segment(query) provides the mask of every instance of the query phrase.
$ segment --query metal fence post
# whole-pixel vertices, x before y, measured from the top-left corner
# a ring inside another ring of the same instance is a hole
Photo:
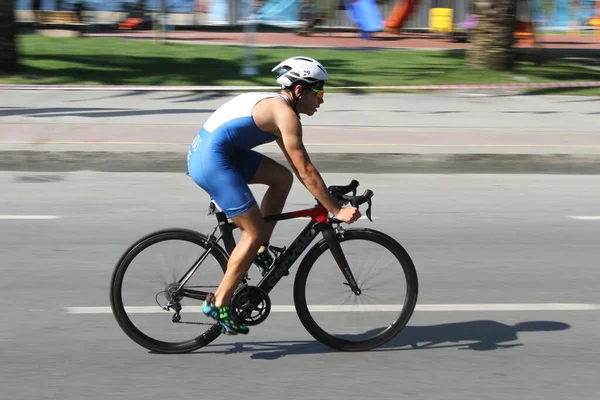
[[[245,76],[254,76],[258,75],[258,70],[256,66],[256,52],[255,48],[256,30],[256,21],[254,12],[255,8],[254,4],[254,0],[243,0],[242,5],[243,5],[242,10],[243,16],[242,20],[244,24],[245,59],[244,60],[244,64],[241,69],[241,74]]]

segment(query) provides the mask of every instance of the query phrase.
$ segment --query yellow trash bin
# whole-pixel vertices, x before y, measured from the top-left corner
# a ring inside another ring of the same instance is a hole
[[[431,8],[429,15],[429,30],[433,32],[452,32],[453,24],[453,8]]]

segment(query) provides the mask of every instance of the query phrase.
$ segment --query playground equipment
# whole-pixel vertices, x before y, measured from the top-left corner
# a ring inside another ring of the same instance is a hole
[[[514,36],[517,41],[522,44],[527,44],[531,45],[535,44],[535,28],[533,22],[533,6],[529,0],[517,0],[516,21]]]
[[[516,26],[515,24],[514,36],[518,43],[523,44],[536,45],[536,32],[533,15],[535,10],[533,9],[534,5],[530,0],[518,0],[517,5]],[[468,14],[463,22],[461,22],[456,25],[463,35],[462,39],[455,31],[454,37],[460,41],[468,40],[468,34],[476,28],[479,22],[479,16],[472,14]]]
[[[429,14],[429,29],[431,32],[451,34],[453,30],[453,8],[431,8]]]
[[[328,13],[326,9],[321,8],[317,6],[316,2],[312,0],[300,0],[302,4],[301,5],[299,13],[299,19],[302,24],[301,28],[299,29],[298,34],[302,36],[308,36],[313,32],[316,25],[324,23],[326,21]]]
[[[381,31],[383,28],[383,20],[382,18],[375,0],[344,0],[344,4],[350,21],[359,27],[362,39],[370,39],[370,33]]]
[[[140,26],[143,22],[143,18],[127,18],[125,21],[119,24],[119,29],[121,29],[130,30]]]
[[[595,28],[595,33],[599,31],[600,29],[600,0],[596,0],[596,8],[595,15],[591,17],[587,20],[586,24]]]
[[[404,0],[396,3],[385,22],[385,26],[386,30],[391,31],[395,31],[401,28],[408,18],[408,17],[413,11],[415,7],[419,0]]]
[[[258,22],[265,23],[272,25],[291,27],[297,27],[301,26],[299,15],[301,7],[300,2],[296,0],[269,0],[264,2],[260,8],[255,13],[254,17]]]
[[[141,28],[150,28],[152,25],[152,18],[150,14],[143,5],[142,3],[123,3],[123,9],[127,14],[127,15],[124,21],[118,24],[119,29],[129,30]]]

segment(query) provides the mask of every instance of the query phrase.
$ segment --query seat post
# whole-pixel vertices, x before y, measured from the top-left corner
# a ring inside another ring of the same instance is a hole
[[[230,256],[235,247],[236,243],[232,232],[237,226],[229,221],[224,212],[220,211],[215,214],[216,216],[220,232],[221,232],[224,245],[227,252]]]
[[[219,211],[215,213],[216,215],[217,220],[219,224],[219,225],[223,225],[228,224],[228,220],[224,212],[220,211]]]

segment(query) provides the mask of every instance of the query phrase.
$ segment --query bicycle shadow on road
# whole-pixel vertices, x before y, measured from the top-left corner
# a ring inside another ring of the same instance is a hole
[[[371,352],[386,351],[399,351],[455,348],[459,350],[489,351],[524,346],[524,343],[518,343],[518,332],[536,332],[559,331],[569,329],[570,325],[561,322],[551,321],[530,321],[509,325],[490,320],[478,320],[472,321],[425,326],[408,326],[393,339],[389,342],[378,348],[371,350]],[[270,360],[293,355],[320,354],[338,352],[315,341],[241,341],[236,343],[224,344],[213,344],[208,346],[201,353],[231,354],[250,353],[250,358]]]
[[[426,326],[409,326],[389,342],[383,345],[381,349],[407,349],[420,350],[425,349],[456,348],[462,350],[489,351],[523,346],[523,343],[513,343],[518,340],[518,332],[534,332],[557,331],[569,329],[570,325],[561,322],[551,321],[535,321],[521,322],[514,325],[510,325],[490,320],[473,321]]]

